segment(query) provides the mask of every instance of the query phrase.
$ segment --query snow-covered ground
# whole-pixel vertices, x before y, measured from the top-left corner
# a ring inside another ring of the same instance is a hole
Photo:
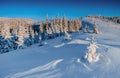
[[[9,52],[10,53],[5,53],[0,55],[0,78],[120,78],[120,26],[119,24],[115,24],[110,22],[106,22],[96,19],[87,18],[83,18],[84,21],[93,22],[95,22],[98,26],[99,34],[95,35],[97,34],[83,33],[82,31],[74,33],[71,34],[71,39],[67,41],[62,40],[65,38],[63,36],[53,39],[45,41],[46,44],[43,46],[39,47],[38,44],[33,45],[28,48]],[[94,36],[97,43],[98,48],[99,47],[96,51],[100,54],[100,57],[98,61],[90,63],[85,60],[84,57],[86,55],[87,51],[87,47],[89,46],[90,38],[92,36]]]

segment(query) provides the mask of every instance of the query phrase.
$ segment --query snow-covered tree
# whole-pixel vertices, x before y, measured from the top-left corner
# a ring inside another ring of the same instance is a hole
[[[4,53],[5,51],[4,52],[5,48],[4,50],[5,44],[5,40],[3,36],[1,34],[0,37],[0,53]]]
[[[4,23],[4,25],[1,33],[4,38],[4,42],[2,42],[4,46],[3,49],[4,49],[3,52],[10,52],[8,51],[12,48],[9,47],[12,47],[12,43],[10,41],[11,36],[12,38],[10,31],[10,27],[8,23]]]
[[[75,28],[75,32],[79,31],[80,27],[79,26],[79,20],[77,19],[75,19],[74,24]]]
[[[55,26],[56,34],[59,35],[60,33],[60,27],[59,23],[58,16],[56,16],[55,21]]]
[[[2,28],[2,32],[1,33],[5,38],[6,39],[11,38],[10,27],[9,23],[4,23],[4,26]]]
[[[68,33],[66,29],[65,30],[65,35],[64,39],[66,40],[70,40],[71,38],[70,39],[70,34]]]
[[[19,48],[24,48],[24,39],[25,31],[24,26],[19,26],[19,31],[17,36],[18,38],[18,43],[17,41],[18,47]]]
[[[1,37],[0,41],[1,45],[0,43],[1,47],[0,49],[2,49],[0,51],[3,53],[8,52],[12,50],[16,49],[17,46],[15,42],[17,39],[15,38],[15,34],[13,34],[12,30],[11,30],[10,25],[9,23],[4,23],[3,27],[2,28]],[[11,31],[10,33],[10,29]]]
[[[85,33],[88,32],[88,26],[87,23],[83,29],[84,34]]]
[[[39,27],[40,33],[43,33],[44,31],[44,23],[42,22],[40,22],[40,26]]]
[[[43,46],[43,44],[41,36],[39,36],[39,46]]]
[[[29,37],[31,46],[33,43],[34,45],[34,35],[35,37],[34,31],[32,27],[32,25],[30,25],[29,28]]]
[[[82,23],[80,19],[75,19],[77,20],[78,28],[81,29],[82,25]]]
[[[97,48],[99,48],[96,43],[95,43],[93,39],[95,38],[93,36],[91,39],[91,42],[89,46],[87,47],[88,51],[85,56],[84,58],[87,59],[87,60],[89,63],[96,62],[99,60],[100,56],[100,54],[96,53]]]
[[[62,20],[64,19],[60,18],[59,22],[60,28],[60,32],[63,33],[64,32],[63,29]]]
[[[64,32],[67,31],[68,31],[68,23],[65,15],[63,18],[63,20],[62,24]]]
[[[99,32],[96,24],[94,24],[94,29],[93,33],[98,34],[99,34]]]
[[[74,20],[72,18],[68,23],[68,31],[71,32],[75,32],[75,27]]]

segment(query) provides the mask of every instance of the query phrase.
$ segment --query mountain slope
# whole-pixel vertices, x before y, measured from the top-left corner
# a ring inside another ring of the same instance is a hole
[[[84,21],[92,23],[96,23],[98,27],[99,33],[99,34],[84,33],[81,31],[74,33],[71,34],[71,40],[65,41],[63,36],[53,39],[45,41],[45,45],[40,47],[36,44],[27,48],[28,49],[22,49],[3,54],[0,55],[0,78],[119,78],[120,76],[120,56],[119,58],[120,52],[120,35],[119,37],[120,29],[120,25],[109,22],[105,22],[101,20],[87,17],[82,19]],[[97,52],[101,54],[100,59],[98,62],[93,63],[89,63],[83,58],[86,54],[87,50],[88,45],[89,47],[90,37],[93,36],[94,36],[98,46]]]

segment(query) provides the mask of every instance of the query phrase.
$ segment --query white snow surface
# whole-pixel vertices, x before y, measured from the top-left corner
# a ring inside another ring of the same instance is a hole
[[[105,22],[101,20],[97,19],[93,19],[86,17],[88,18],[83,18],[82,20],[90,22],[95,22],[97,26],[98,24],[98,29],[100,33],[96,35],[97,34],[83,33],[82,31],[74,33],[71,34],[71,40],[64,41],[64,36],[58,37],[54,39],[45,41],[47,44],[43,46],[39,47],[38,44],[33,45],[25,49],[21,49],[9,52],[9,53],[0,54],[0,78],[120,78],[120,25],[109,22]],[[95,51],[100,54],[102,54],[97,62],[90,63],[86,61],[83,57],[85,56],[87,51],[87,47],[89,46],[89,39],[91,36],[92,35],[94,36],[98,46],[99,48]]]

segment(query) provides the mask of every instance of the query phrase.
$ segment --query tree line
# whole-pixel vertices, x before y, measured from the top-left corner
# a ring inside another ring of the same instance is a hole
[[[33,44],[41,42],[41,40],[53,39],[53,38],[63,35],[67,32],[70,33],[79,31],[82,27],[82,23],[80,19],[75,19],[67,20],[66,16],[59,18],[56,16],[56,18],[52,19],[48,19],[48,16],[46,16],[46,20],[45,21],[41,21],[37,22],[33,20],[29,19],[16,19],[4,18],[0,18],[0,53],[3,53],[18,49],[27,47]]]

